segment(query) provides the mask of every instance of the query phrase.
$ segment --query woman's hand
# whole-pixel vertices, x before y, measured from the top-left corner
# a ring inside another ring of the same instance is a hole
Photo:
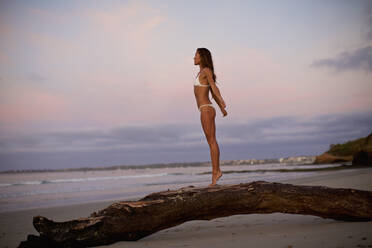
[[[227,114],[227,110],[226,112],[225,108],[221,108],[221,112],[222,112],[224,118]]]
[[[226,105],[223,99],[222,98],[221,96],[220,101],[220,108],[224,118],[227,114],[227,113],[226,109],[225,111]]]
[[[223,99],[222,100],[222,96],[220,99],[221,107],[222,109],[226,108],[226,105]]]

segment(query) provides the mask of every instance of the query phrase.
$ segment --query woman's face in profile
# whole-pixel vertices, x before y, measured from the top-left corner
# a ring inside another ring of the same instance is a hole
[[[198,65],[200,62],[200,56],[198,52],[196,52],[194,58],[194,65]]]

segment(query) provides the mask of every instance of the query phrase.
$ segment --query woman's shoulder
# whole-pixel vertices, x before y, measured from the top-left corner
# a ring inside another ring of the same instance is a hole
[[[205,75],[206,77],[208,74],[212,74],[213,76],[212,71],[209,67],[206,67],[202,69],[200,73],[201,74]]]

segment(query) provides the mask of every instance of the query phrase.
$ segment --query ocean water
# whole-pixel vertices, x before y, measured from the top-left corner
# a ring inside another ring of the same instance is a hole
[[[168,167],[164,164],[164,167],[154,168],[121,169],[111,170],[92,170],[48,172],[28,172],[0,173],[0,212],[4,212],[25,209],[67,205],[103,201],[115,200],[115,201],[136,199],[151,193],[170,189],[171,190],[191,185],[198,186],[206,186],[212,182],[211,166]],[[228,165],[220,166],[223,175],[217,184],[224,184],[247,183],[260,180],[272,182],[280,182],[284,180],[299,178],[318,174],[331,169],[342,169],[346,165],[338,164],[312,165],[296,164],[266,164],[250,165]]]

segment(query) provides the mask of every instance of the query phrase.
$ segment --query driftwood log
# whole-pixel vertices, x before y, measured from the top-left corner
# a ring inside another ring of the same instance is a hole
[[[190,186],[178,189],[152,193],[137,201],[122,201],[115,203],[97,212],[92,213],[90,217],[61,222],[56,222],[41,216],[35,216],[32,223],[41,236],[28,235],[28,239],[20,243],[19,247],[87,247],[111,244],[118,241],[135,241],[161,230],[175,226],[191,220],[207,220],[239,214],[268,213],[279,212],[293,214],[311,215],[345,221],[372,221],[372,191],[366,191],[347,188],[333,188],[322,186],[301,186],[289,184],[273,183],[262,181],[256,181],[251,183],[244,183],[232,185],[217,185],[213,187],[198,187]]]

